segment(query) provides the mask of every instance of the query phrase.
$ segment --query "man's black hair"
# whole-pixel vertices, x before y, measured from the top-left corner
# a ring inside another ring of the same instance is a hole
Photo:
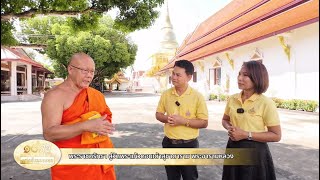
[[[174,65],[175,68],[176,66],[182,68],[184,68],[187,75],[193,75],[194,71],[194,67],[192,63],[190,61],[186,60],[178,60],[180,61],[176,61]]]

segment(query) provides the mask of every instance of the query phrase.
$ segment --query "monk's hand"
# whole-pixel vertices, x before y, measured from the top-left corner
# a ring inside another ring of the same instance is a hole
[[[109,134],[113,134],[113,133],[115,129],[114,125],[107,120],[106,119],[107,115],[106,114],[99,118],[97,118],[89,121],[85,121],[89,123],[91,122],[93,123],[88,126],[90,126],[90,130],[89,131],[97,133],[98,135],[102,135],[107,136]]]
[[[168,122],[170,126],[173,126],[184,125],[186,121],[182,116],[178,115],[171,115],[169,116],[168,117]]]

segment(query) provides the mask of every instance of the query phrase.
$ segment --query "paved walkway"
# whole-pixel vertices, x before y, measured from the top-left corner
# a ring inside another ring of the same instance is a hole
[[[276,169],[277,180],[310,180],[319,179],[319,114],[283,110],[279,110],[282,128],[282,140],[277,143],[269,143],[270,149],[272,153]],[[143,147],[151,147],[156,148],[161,147],[161,142],[163,135],[163,125],[155,119],[154,114],[159,99],[159,95],[148,94],[106,93],[106,100],[113,113],[113,120],[116,125],[116,133],[111,137],[116,147],[128,148]],[[13,152],[17,145],[27,140],[34,139],[42,139],[41,118],[40,107],[41,101],[36,101],[32,102],[21,102],[1,103],[2,108],[1,115],[1,179],[11,179],[38,180],[50,179],[50,170],[38,171],[33,171],[22,168],[13,160]],[[225,102],[207,101],[210,119],[208,129],[201,129],[199,139],[201,148],[224,148],[227,140],[227,134],[221,125],[221,120]],[[165,169],[161,166],[116,166],[118,180],[162,180],[166,179]],[[199,166],[199,180],[221,180],[222,166]]]

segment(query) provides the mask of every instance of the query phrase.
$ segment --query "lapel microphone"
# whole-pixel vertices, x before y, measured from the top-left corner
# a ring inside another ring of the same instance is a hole
[[[244,113],[244,109],[242,108],[238,108],[237,111],[237,113]]]
[[[180,106],[180,103],[177,101],[174,103],[178,106]]]

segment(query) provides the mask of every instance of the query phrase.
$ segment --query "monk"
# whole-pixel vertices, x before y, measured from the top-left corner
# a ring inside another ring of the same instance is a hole
[[[66,80],[46,93],[42,102],[41,108],[42,116],[43,135],[45,139],[54,143],[60,148],[113,148],[112,140],[107,136],[113,133],[115,129],[111,121],[112,117],[112,113],[106,103],[103,94],[89,86],[94,76],[95,68],[95,64],[92,58],[88,55],[84,53],[76,53],[71,58],[68,67],[68,76]],[[51,176],[53,180],[60,180],[64,179],[68,180],[75,179],[115,180],[116,178],[114,167],[110,165],[57,165],[51,168]]]

